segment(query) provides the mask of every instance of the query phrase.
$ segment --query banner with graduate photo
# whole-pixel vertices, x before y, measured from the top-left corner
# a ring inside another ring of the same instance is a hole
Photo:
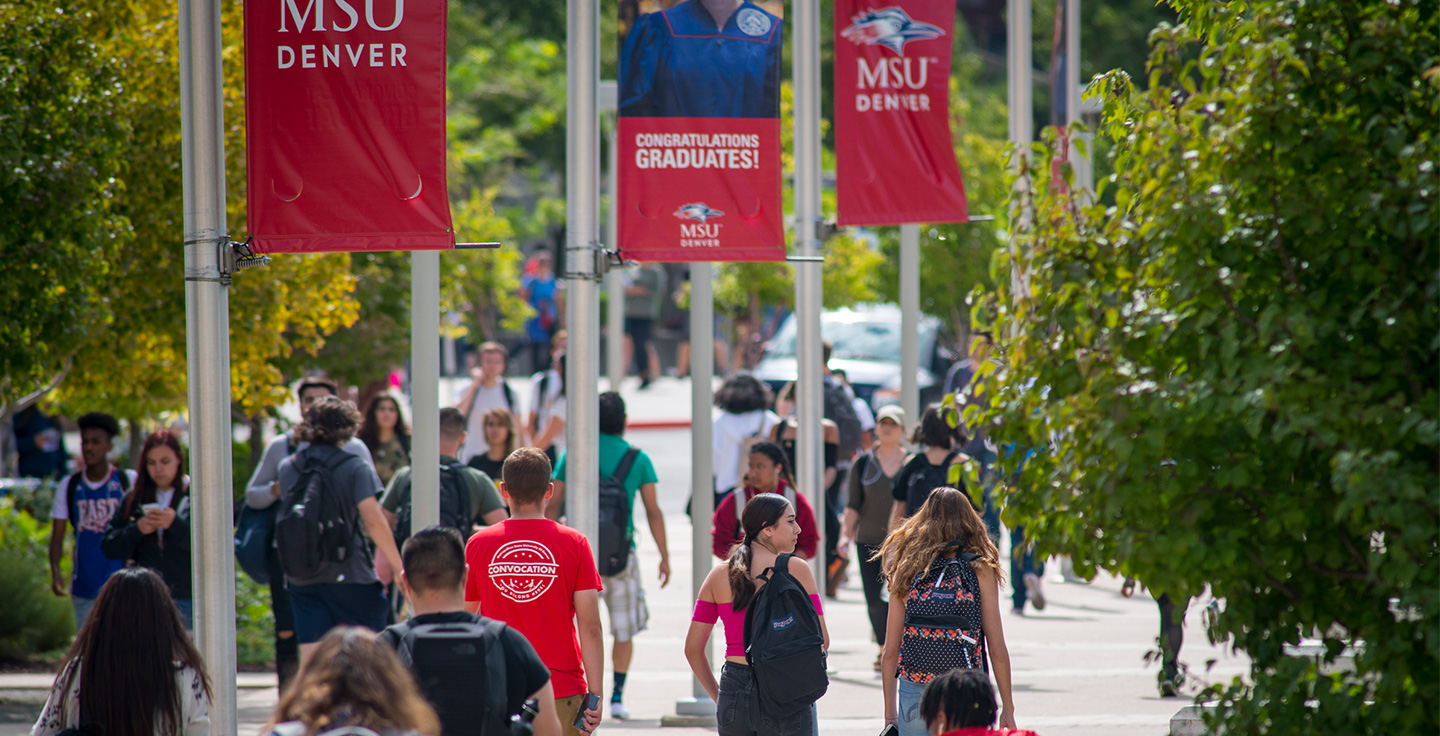
[[[651,262],[721,261],[776,261],[785,258],[781,188],[779,99],[783,3],[766,0],[620,0],[618,247],[623,258]]]

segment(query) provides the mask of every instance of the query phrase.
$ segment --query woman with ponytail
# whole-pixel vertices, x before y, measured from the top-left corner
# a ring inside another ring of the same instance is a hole
[[[754,676],[744,653],[744,613],[765,580],[759,576],[771,568],[781,554],[793,554],[801,532],[794,507],[783,495],[763,493],[751,498],[742,513],[743,538],[731,547],[726,562],[713,568],[702,585],[685,643],[685,654],[696,677],[717,705],[719,736],[753,736],[760,731],[760,700]],[[788,570],[805,588],[819,616],[826,649],[829,641],[815,579],[807,563],[798,557],[791,557]],[[766,733],[800,736],[817,732],[813,708],[777,723],[767,718]],[[716,620],[723,621],[726,644],[725,662],[720,682],[715,681],[706,646]]]
[[[892,531],[874,557],[880,559],[890,595],[885,643],[881,663],[885,721],[898,727],[901,736],[924,736],[930,732],[921,713],[921,701],[926,685],[953,668],[972,668],[993,673],[1001,701],[1000,727],[1015,728],[1009,659],[1000,616],[998,586],[1003,580],[997,550],[969,498],[956,488],[940,487],[929,494],[918,511]]]

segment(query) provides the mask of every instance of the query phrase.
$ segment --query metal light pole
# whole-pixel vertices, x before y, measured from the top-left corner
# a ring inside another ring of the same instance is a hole
[[[598,154],[599,144],[597,91],[599,3],[592,0],[567,0],[567,166],[566,189],[567,228],[566,235],[569,298],[566,317],[567,335],[567,488],[568,524],[588,536],[593,550],[598,550],[598,404],[597,379],[599,372],[598,278]]]
[[[817,581],[824,581],[825,524],[819,523],[825,512],[823,477],[823,371],[821,351],[822,268],[819,227],[821,218],[820,93],[820,0],[796,0],[792,3],[793,21],[794,140],[795,252],[795,314],[797,321],[797,359],[796,412],[798,424],[795,477],[816,513],[821,541],[812,565]]]
[[[1081,44],[1080,33],[1080,0],[1067,0],[1065,12],[1066,61],[1064,82],[1066,93],[1067,106],[1066,115],[1067,125],[1072,125],[1082,120],[1082,89],[1080,82]],[[1093,191],[1093,171],[1088,154],[1081,154],[1075,140],[1070,138],[1069,157],[1074,173],[1074,187],[1087,199]],[[1091,137],[1087,132],[1081,136],[1088,143]]]
[[[232,483],[228,287],[232,265],[227,227],[223,123],[220,3],[203,0],[181,0],[179,7],[179,30],[182,118],[183,232],[186,290],[187,364],[193,503],[192,531],[194,563],[192,574],[199,648],[212,676],[213,698],[209,709],[213,734],[228,736],[236,733],[236,661]]]
[[[412,534],[440,522],[439,419],[439,311],[440,253],[436,251],[411,251],[411,372],[410,376],[412,423],[411,448]]]
[[[900,348],[901,382],[901,406],[908,422],[918,421],[920,408],[918,381],[919,359],[920,265],[919,224],[902,224],[899,228],[900,243],[899,262],[899,297],[901,313],[901,344]]]
[[[713,564],[710,553],[709,519],[713,517],[714,509],[711,406],[713,402],[713,281],[713,264],[706,262],[697,262],[690,265],[690,308],[692,405],[691,409],[692,461],[691,493],[692,533],[692,599],[698,599],[701,587]],[[676,714],[684,716],[716,716],[716,705],[697,679],[692,675],[692,698],[676,701]]]
[[[624,332],[624,306],[623,273],[620,269],[612,268],[605,273],[605,286],[607,293],[606,332],[606,371],[610,390],[619,391],[626,369],[623,346]],[[599,91],[599,106],[602,111],[616,112],[610,119],[612,123],[607,132],[608,147],[606,179],[610,196],[604,242],[607,248],[618,251],[618,140],[618,83],[614,81],[601,81]]]
[[[1007,0],[1007,67],[1009,134],[1011,143],[1016,147],[1016,166],[1021,166],[1028,157],[1028,147],[1033,137],[1031,59],[1031,0]],[[1013,233],[1028,226],[1028,204],[1022,203],[1028,189],[1027,178],[1016,178],[1016,203],[1011,210],[1011,236],[1010,241],[1012,302],[1026,297],[1027,290],[1014,241]]]

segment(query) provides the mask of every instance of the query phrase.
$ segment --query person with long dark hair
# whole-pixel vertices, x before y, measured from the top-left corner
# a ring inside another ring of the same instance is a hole
[[[715,393],[714,405],[722,411],[713,420],[712,440],[714,485],[717,506],[725,494],[740,486],[748,470],[748,458],[750,446],[769,437],[771,429],[780,422],[780,417],[768,409],[770,402],[770,391],[764,383],[749,373],[741,372],[729,376]]]
[[[106,529],[100,548],[106,556],[137,566],[153,569],[161,576],[175,601],[186,630],[193,630],[193,610],[191,580],[191,503],[183,451],[175,434],[165,429],[151,434],[143,445],[138,464],[138,475],[135,485],[119,504]]]
[[[161,577],[147,568],[133,567],[115,572],[100,589],[90,614],[68,652],[31,736],[53,736],[69,729],[79,729],[98,736],[205,736],[210,733],[209,707],[212,691],[202,658],[187,636],[177,609]]]
[[[467,466],[482,471],[493,480],[498,482],[501,477],[505,459],[519,447],[520,443],[519,429],[514,416],[505,408],[493,408],[485,412],[483,423],[488,451],[471,457]]]
[[[762,494],[771,493],[790,500],[795,508],[800,527],[795,554],[805,559],[813,558],[818,547],[819,535],[815,513],[806,497],[796,492],[788,457],[779,446],[771,442],[759,442],[750,447],[745,483],[726,496],[716,508],[712,520],[712,551],[718,559],[727,560],[733,545],[743,540],[743,511],[750,500]]]
[[[954,669],[935,678],[924,690],[920,703],[920,714],[931,736],[1037,736],[1031,730],[993,729],[999,716],[994,687],[984,672],[973,669]]]
[[[716,703],[720,736],[752,736],[758,733],[761,719],[759,695],[754,674],[744,654],[744,613],[766,581],[761,575],[772,568],[780,555],[794,553],[801,531],[795,508],[784,496],[768,493],[756,495],[746,505],[742,514],[743,540],[731,547],[725,562],[713,568],[702,584],[683,649],[697,679]],[[808,564],[798,556],[790,558],[788,570],[803,586],[816,610],[827,650],[830,642],[817,586]],[[815,732],[814,707],[794,716],[767,724],[773,733],[797,735]],[[717,684],[708,657],[708,642],[716,620],[723,622],[726,646],[721,678]]]
[[[994,675],[1002,704],[999,720],[1001,727],[1015,728],[1009,656],[1000,615],[998,589],[1003,577],[996,548],[971,500],[960,490],[941,486],[930,493],[918,511],[889,534],[876,556],[881,559],[890,594],[885,644],[882,653],[882,686],[885,722],[896,725],[901,736],[928,736],[927,723],[920,714],[921,697],[926,685],[942,674],[956,668],[978,669]]]
[[[413,678],[392,647],[379,639],[374,632],[355,626],[341,626],[331,630],[319,641],[313,653],[302,665],[292,685],[282,694],[271,720],[263,731],[269,736],[315,736],[321,732],[358,726],[383,735],[411,733],[426,736],[440,736],[440,723],[435,711],[423,698]]]
[[[395,472],[410,465],[410,434],[396,397],[388,394],[381,394],[372,399],[367,409],[360,429],[355,436],[365,444],[370,452],[374,467],[383,484],[388,485]]]

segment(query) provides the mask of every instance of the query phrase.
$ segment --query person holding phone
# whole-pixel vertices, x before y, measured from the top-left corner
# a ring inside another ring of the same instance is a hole
[[[136,482],[118,506],[106,529],[101,545],[102,553],[111,558],[125,561],[126,565],[152,569],[161,576],[175,601],[187,631],[193,631],[193,606],[191,588],[191,502],[187,477],[183,474],[184,456],[178,438],[170,431],[162,430],[149,435],[141,451]]]
[[[716,704],[719,736],[754,736],[761,731],[762,716],[757,681],[745,655],[744,624],[746,610],[766,580],[759,576],[773,567],[780,554],[794,554],[801,529],[794,506],[782,495],[764,492],[749,500],[742,513],[743,540],[732,546],[728,559],[711,570],[701,587],[684,645],[685,655],[696,677]],[[803,585],[819,617],[826,650],[829,638],[816,582],[808,564],[799,556],[790,558],[789,571]],[[766,718],[766,732],[800,735],[819,732],[813,706],[800,714],[782,719]],[[717,684],[708,657],[708,639],[717,620],[723,622],[726,646],[721,678]]]

